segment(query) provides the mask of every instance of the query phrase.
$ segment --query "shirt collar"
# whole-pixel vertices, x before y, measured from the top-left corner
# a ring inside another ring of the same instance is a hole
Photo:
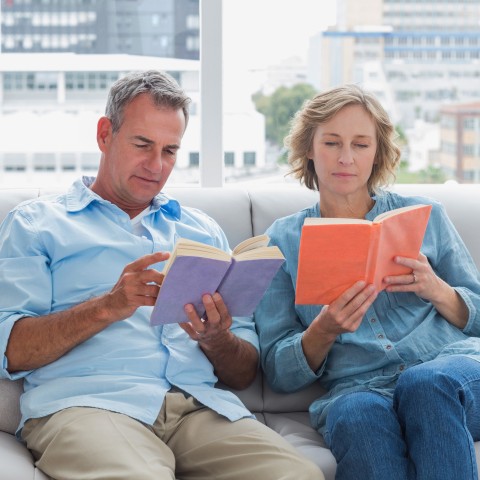
[[[96,177],[84,176],[82,178],[75,181],[67,192],[66,200],[67,206],[67,211],[72,212],[77,212],[82,210],[95,201],[100,203],[111,204],[110,202],[104,199],[91,190],[90,187],[93,183]],[[181,208],[179,202],[162,193],[160,193],[152,199],[151,209],[150,213],[156,212],[160,210],[177,220],[179,220],[181,215]]]

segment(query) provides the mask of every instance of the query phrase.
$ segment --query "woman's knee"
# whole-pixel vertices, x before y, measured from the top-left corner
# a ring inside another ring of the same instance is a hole
[[[330,436],[337,434],[342,436],[343,439],[345,435],[364,435],[366,431],[371,431],[377,425],[385,421],[381,419],[392,418],[391,400],[379,394],[371,392],[356,392],[339,397],[333,404],[327,418],[327,426]]]

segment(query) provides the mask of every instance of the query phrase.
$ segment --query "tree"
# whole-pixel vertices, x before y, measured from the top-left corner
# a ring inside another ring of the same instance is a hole
[[[269,97],[260,92],[255,93],[252,97],[254,103],[257,110],[265,116],[266,122],[266,138],[273,144],[281,148],[283,145],[283,141],[289,130],[291,121],[294,115],[301,107],[306,99],[312,98],[317,92],[310,84],[302,83],[289,88],[283,86],[278,88]]]

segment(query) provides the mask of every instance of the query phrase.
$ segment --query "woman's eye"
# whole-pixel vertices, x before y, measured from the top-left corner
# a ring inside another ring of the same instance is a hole
[[[362,148],[368,148],[369,145],[363,144],[357,144],[357,147]]]
[[[338,145],[338,142],[325,142],[325,145],[330,146],[334,146]]]

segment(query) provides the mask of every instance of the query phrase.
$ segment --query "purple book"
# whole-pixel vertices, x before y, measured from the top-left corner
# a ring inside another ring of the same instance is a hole
[[[237,261],[234,257],[231,266],[217,290],[221,295],[229,311],[232,316],[248,316],[252,314],[269,286],[274,276],[284,261],[283,259],[273,258]]]
[[[170,323],[179,323],[189,321],[183,307],[189,303],[193,304],[200,317],[206,313],[202,301],[203,294],[213,294],[216,290],[220,293],[232,316],[247,316],[252,314],[284,260],[278,247],[266,247],[261,244],[269,241],[267,236],[258,236],[244,241],[237,247],[238,251],[233,257],[218,248],[183,239],[179,241],[167,267],[167,271],[153,310],[150,321],[152,326]]]
[[[176,258],[163,282],[152,313],[150,321],[151,325],[186,322],[188,319],[184,311],[184,306],[191,302],[194,306],[201,317],[205,312],[201,298],[205,294],[214,294],[230,266],[230,261],[192,256],[182,256]]]

